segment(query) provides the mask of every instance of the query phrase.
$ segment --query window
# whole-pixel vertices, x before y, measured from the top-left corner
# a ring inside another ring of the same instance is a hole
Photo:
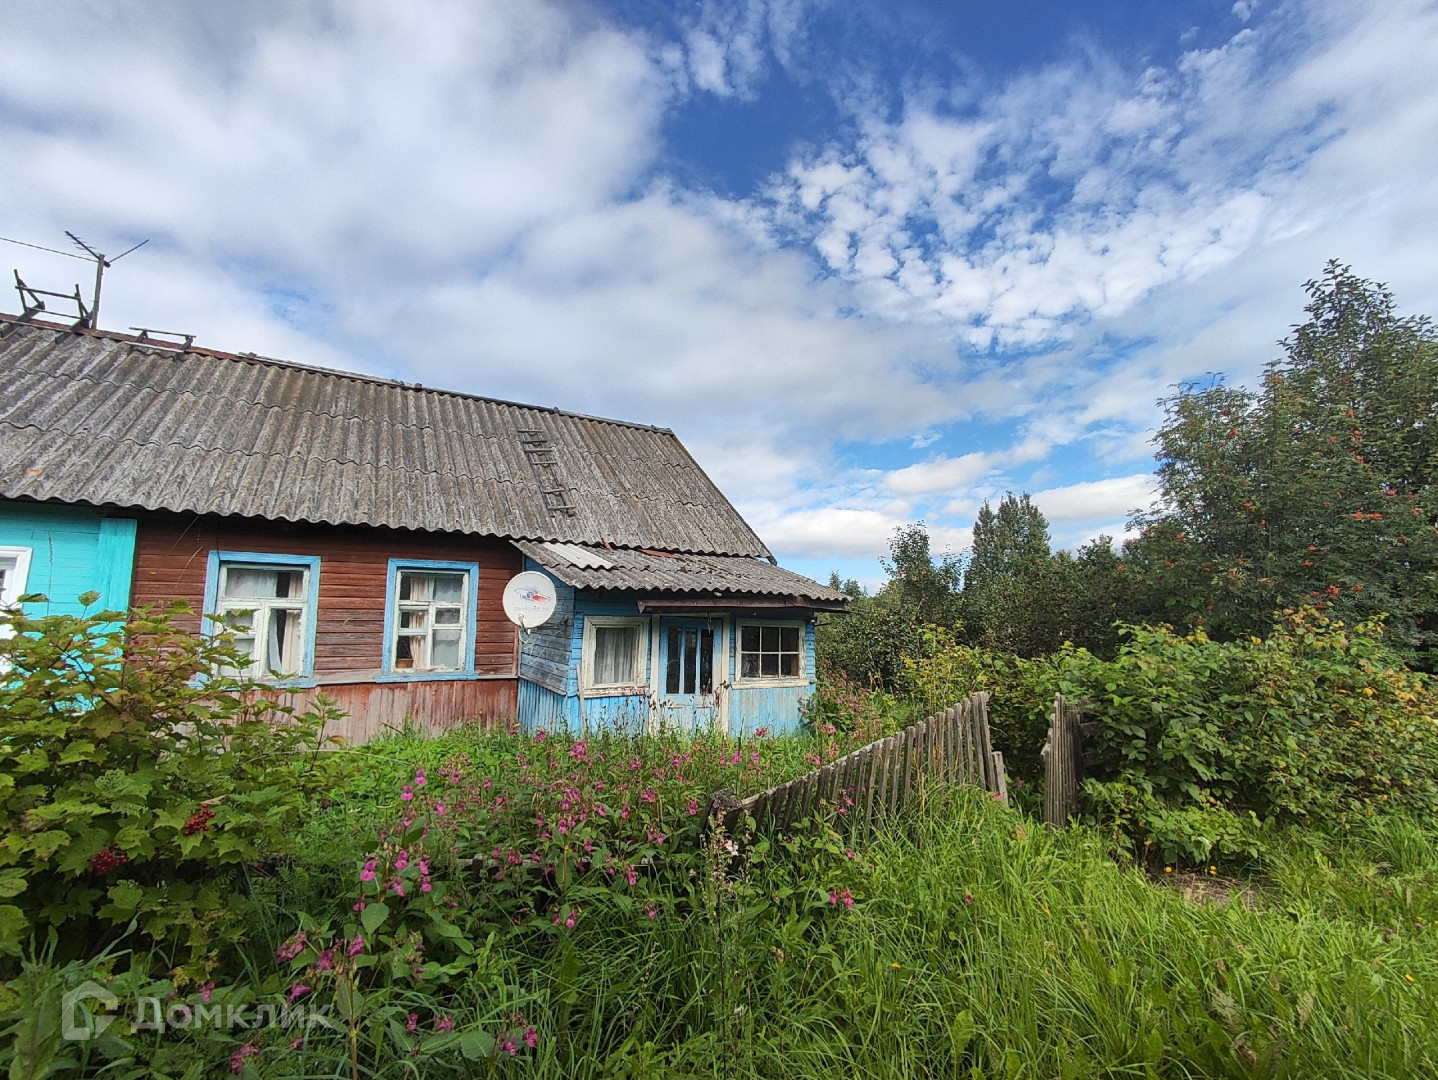
[[[318,587],[319,561],[317,557],[246,553],[212,552],[204,607],[222,628],[235,634],[235,646],[250,662],[231,673],[256,678],[304,678],[312,674]]]
[[[714,630],[708,628],[670,627],[667,634],[665,694],[672,695],[713,694],[713,683]]]
[[[803,642],[800,625],[740,624],[740,678],[746,680],[799,678],[802,674],[801,650]]]
[[[645,663],[647,652],[647,625],[646,620],[591,616],[584,621],[584,689],[630,689],[644,686],[646,680]]]
[[[8,606],[17,602],[19,597],[25,594],[32,551],[29,547],[0,547],[0,606]]]
[[[386,671],[394,676],[452,676],[472,673],[478,565],[427,561],[406,562],[390,560],[389,603],[386,615]]]

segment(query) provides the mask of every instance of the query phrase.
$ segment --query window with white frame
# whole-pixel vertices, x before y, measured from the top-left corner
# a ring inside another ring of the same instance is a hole
[[[800,678],[803,673],[803,628],[797,624],[741,623],[739,627],[739,678],[745,680],[786,679]]]
[[[647,622],[642,619],[589,616],[584,622],[583,665],[585,688],[589,690],[635,688],[645,685],[645,662],[647,655]]]
[[[389,645],[390,667],[394,673],[455,673],[469,671],[472,666],[469,660],[473,613],[473,569],[420,564],[412,566],[397,565],[391,577],[390,640]]]
[[[318,572],[313,560],[294,564],[232,560],[219,558],[214,609],[224,627],[235,635],[236,649],[249,658],[249,664],[235,673],[257,678],[267,678],[304,675],[310,665],[312,602],[311,575]]]
[[[0,547],[0,606],[7,606],[15,604],[20,596],[25,594],[32,552],[30,547]]]

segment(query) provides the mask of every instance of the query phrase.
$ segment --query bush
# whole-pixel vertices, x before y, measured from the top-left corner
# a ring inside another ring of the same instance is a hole
[[[1043,777],[1041,750],[1045,743],[1055,692],[1073,693],[1069,669],[1098,661],[1081,650],[1066,649],[1057,656],[1030,660],[1010,654],[956,643],[946,631],[930,627],[924,652],[905,661],[905,693],[919,714],[930,716],[981,690],[990,693],[989,712],[992,746],[1004,754],[1007,773],[1030,785]]]
[[[1092,702],[1087,715],[1099,725],[1087,744],[1095,763],[1085,787],[1093,818],[1132,849],[1152,849],[1169,862],[1257,852],[1259,824],[1312,826],[1341,831],[1393,810],[1431,817],[1438,805],[1438,692],[1427,677],[1408,670],[1383,642],[1381,626],[1366,622],[1351,629],[1311,611],[1291,612],[1268,638],[1218,643],[1199,633],[1181,637],[1166,629],[1134,628],[1112,664],[1061,659],[1067,681]]]
[[[147,938],[171,942],[197,960],[236,923],[233,900],[245,864],[286,849],[308,797],[333,785],[335,757],[321,752],[323,726],[340,713],[324,703],[301,715],[266,696],[262,685],[216,673],[243,665],[228,636],[205,637],[175,628],[176,608],[164,613],[58,615],[31,619],[15,608],[0,615],[0,825],[0,945],[12,957],[32,930],[54,928],[69,955],[96,952],[109,930],[135,922]]]

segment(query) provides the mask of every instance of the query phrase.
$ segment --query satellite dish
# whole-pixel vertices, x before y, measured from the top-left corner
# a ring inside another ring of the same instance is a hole
[[[503,593],[503,606],[506,616],[514,623],[527,630],[544,624],[552,615],[556,606],[556,587],[552,580],[542,572],[526,571],[515,576],[507,584]]]

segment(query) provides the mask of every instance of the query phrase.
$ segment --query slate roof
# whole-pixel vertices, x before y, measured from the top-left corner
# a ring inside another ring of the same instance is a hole
[[[518,542],[514,545],[562,582],[577,588],[757,596],[792,596],[839,606],[847,602],[846,595],[758,558],[741,556],[674,554],[651,551],[533,542]]]
[[[244,354],[161,346],[129,335],[28,323],[0,314],[0,497],[338,524],[351,524],[748,557],[768,557],[769,551],[670,431]],[[538,431],[544,443],[526,450],[523,433]]]

